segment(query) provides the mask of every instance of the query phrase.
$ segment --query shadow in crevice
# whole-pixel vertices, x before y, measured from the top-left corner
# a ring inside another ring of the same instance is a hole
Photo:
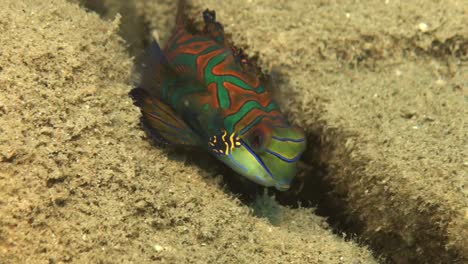
[[[149,24],[145,21],[143,17],[138,15],[134,1],[113,1],[107,4],[106,6],[105,1],[87,0],[81,0],[80,3],[86,10],[95,12],[100,15],[100,17],[106,20],[111,20],[115,18],[117,14],[121,14],[121,19],[118,34],[126,41],[129,54],[134,57],[139,57],[144,50],[144,47],[149,43],[150,37],[150,29]]]
[[[279,203],[292,208],[296,208],[300,207],[305,208],[315,208],[314,213],[325,218],[335,234],[347,237],[353,237],[356,230],[355,226],[348,220],[346,204],[344,198],[339,196],[334,190],[335,187],[328,176],[329,170],[327,162],[322,160],[324,148],[322,144],[318,133],[309,132],[307,135],[307,148],[301,160],[307,164],[307,168],[303,169],[304,176],[297,178],[290,191],[286,192],[274,191]]]

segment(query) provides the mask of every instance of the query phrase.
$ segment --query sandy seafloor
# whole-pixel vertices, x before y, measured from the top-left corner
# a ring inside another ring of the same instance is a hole
[[[464,1],[307,1],[242,0],[237,2],[208,0],[191,2],[189,15],[198,19],[203,8],[215,9],[221,22],[236,44],[245,48],[249,55],[257,55],[259,64],[265,72],[274,69],[282,106],[292,122],[303,126],[308,133],[309,147],[302,160],[314,168],[306,174],[305,186],[295,199],[315,199],[322,217],[312,208],[294,209],[280,206],[280,220],[274,225],[264,218],[258,217],[225,186],[227,177],[235,177],[214,161],[193,161],[190,153],[153,146],[139,125],[139,112],[127,96],[131,83],[132,56],[140,52],[149,31],[157,31],[162,43],[166,40],[173,26],[175,3],[171,1],[128,1],[0,0],[0,187],[0,263],[379,263],[466,263],[468,259],[467,159],[468,33],[468,3]],[[329,222],[346,232],[345,236],[332,231]],[[99,10],[101,16],[76,4]]]

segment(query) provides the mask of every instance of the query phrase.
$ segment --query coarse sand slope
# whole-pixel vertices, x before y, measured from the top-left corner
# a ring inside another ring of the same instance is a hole
[[[105,22],[95,13],[86,11],[75,4],[61,0],[42,1],[38,0],[1,0],[0,19],[0,148],[0,263],[147,263],[155,261],[172,263],[376,263],[375,259],[366,247],[344,239],[332,233],[324,218],[316,216],[311,209],[283,209],[282,222],[275,226],[262,218],[254,217],[250,208],[224,189],[215,169],[204,169],[195,164],[187,162],[184,155],[151,145],[139,125],[139,112],[128,97],[132,61],[126,50],[127,45],[118,35],[120,17]]]

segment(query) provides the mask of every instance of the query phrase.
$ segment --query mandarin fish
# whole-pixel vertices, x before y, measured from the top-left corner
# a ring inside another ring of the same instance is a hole
[[[258,184],[284,191],[289,189],[292,180],[297,172],[297,164],[307,144],[304,133],[300,128],[290,125],[281,110],[245,53],[226,40],[223,26],[217,21],[215,12],[207,9],[203,12],[204,28],[198,32],[189,31],[189,26],[184,14],[185,1],[179,1],[175,29],[165,48],[161,49],[154,39],[137,64],[139,77],[138,86],[129,93],[135,104],[141,109],[143,125],[158,142],[175,146],[202,147],[239,174]]]

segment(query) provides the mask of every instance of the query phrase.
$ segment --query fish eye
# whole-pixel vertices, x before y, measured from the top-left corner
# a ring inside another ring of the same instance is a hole
[[[258,129],[254,131],[253,131],[250,137],[249,143],[250,141],[250,146],[254,149],[258,151],[262,149],[265,145],[265,143],[266,139],[264,131]]]
[[[253,140],[252,143],[253,147],[258,148],[260,148],[262,144],[263,140],[262,136],[258,134],[257,134],[253,136]]]

